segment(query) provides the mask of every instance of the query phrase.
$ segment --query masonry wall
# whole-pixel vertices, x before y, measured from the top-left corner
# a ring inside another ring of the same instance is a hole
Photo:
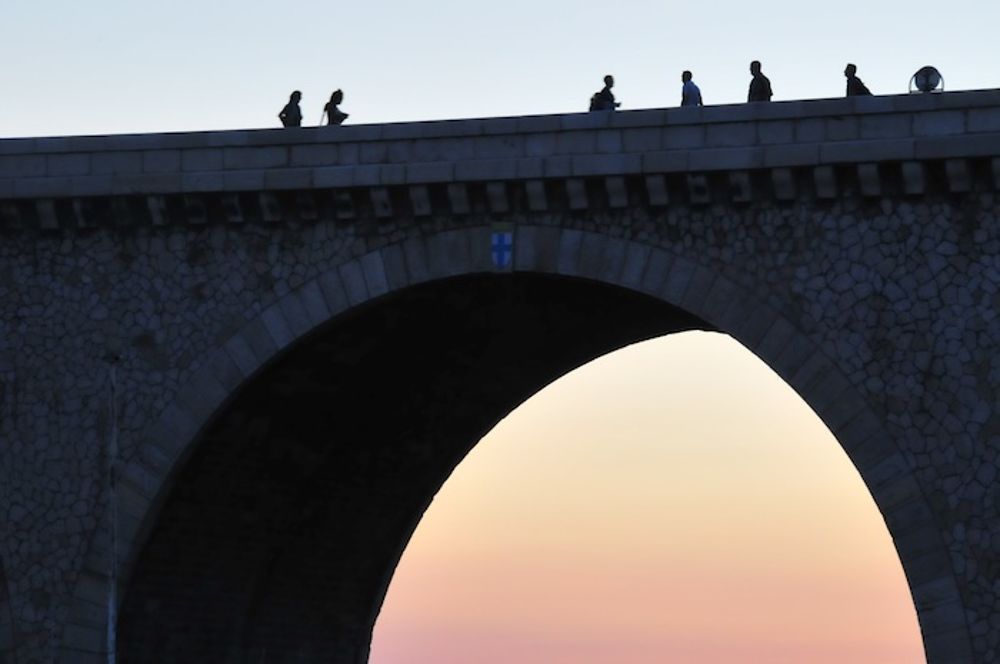
[[[124,461],[145,458],[152,467],[165,463],[160,449],[143,448],[151,427],[215,348],[250,324],[263,343],[275,344],[275,332],[258,321],[261,312],[292,289],[319,287],[316,298],[359,301],[429,264],[446,273],[488,269],[488,228],[477,219],[466,225],[443,217],[420,224],[318,224],[280,227],[213,225],[200,230],[158,229],[7,236],[0,250],[4,407],[5,530],[17,534],[0,542],[11,585],[11,605],[21,659],[53,660],[60,645],[78,652],[101,650],[100,583],[95,582],[90,615],[70,616],[71,599],[85,561],[100,571],[106,539],[97,532],[108,500],[103,480],[109,441],[115,434]],[[646,279],[678,302],[698,300],[703,275],[722,275],[781,314],[793,327],[747,312],[738,335],[766,358],[810,369],[800,336],[819,347],[878,416],[907,463],[930,507],[963,601],[955,630],[966,620],[980,656],[987,657],[1000,635],[989,623],[1000,610],[993,584],[998,559],[996,475],[1000,448],[994,410],[997,373],[998,206],[992,193],[965,197],[914,201],[848,199],[832,203],[700,208],[508,217],[517,224],[518,265],[530,271],[589,273],[641,287]],[[651,262],[652,253],[624,253],[626,239],[651,250],[658,246],[696,270]],[[390,253],[370,270],[347,260],[381,247]],[[112,393],[119,408],[116,428],[107,419]],[[446,245],[428,239],[452,228]],[[321,286],[328,274],[338,275],[327,291]],[[123,531],[136,531],[126,510]]]

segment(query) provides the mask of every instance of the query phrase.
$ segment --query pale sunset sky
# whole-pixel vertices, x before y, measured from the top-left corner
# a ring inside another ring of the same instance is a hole
[[[462,463],[428,510],[398,568],[374,634],[373,664],[705,664],[718,662],[903,664],[923,661],[919,630],[902,569],[880,514],[855,469],[809,406],[752,354],[724,334],[688,333],[639,344],[601,358],[550,385],[500,423]],[[678,105],[681,70],[692,69],[707,104],[745,100],[749,60],[760,59],[778,100],[842,96],[847,61],[876,94],[904,93],[911,75],[926,63],[940,68],[949,90],[1000,87],[1000,3],[972,0],[937,3],[922,0],[703,2],[569,0],[300,2],[172,0],[1,0],[0,137],[274,127],[291,90],[302,90],[305,124],[316,124],[330,91],[343,87],[348,124],[582,111],[605,73],[614,74],[623,110]]]

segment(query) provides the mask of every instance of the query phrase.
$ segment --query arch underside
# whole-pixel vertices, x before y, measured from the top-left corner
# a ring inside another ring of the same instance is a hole
[[[132,573],[120,614],[119,649],[120,661],[210,661],[215,662],[366,661],[373,624],[398,558],[429,501],[466,453],[506,414],[548,383],[585,362],[630,343],[687,329],[709,329],[702,321],[654,298],[595,282],[533,275],[478,276],[435,282],[402,291],[350,311],[308,337],[245,385],[208,427],[174,483]]]
[[[0,664],[14,664],[14,632],[13,617],[10,602],[10,597],[4,565],[0,561]]]

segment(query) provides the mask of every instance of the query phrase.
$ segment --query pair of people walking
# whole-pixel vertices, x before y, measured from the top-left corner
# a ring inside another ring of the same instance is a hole
[[[302,115],[300,104],[303,94],[297,90],[291,93],[289,101],[279,113],[278,116],[284,127],[300,127],[302,123]],[[339,110],[339,105],[343,102],[344,94],[342,90],[338,89],[333,92],[329,101],[324,107],[324,116],[327,120],[327,125],[341,125],[350,115]]]

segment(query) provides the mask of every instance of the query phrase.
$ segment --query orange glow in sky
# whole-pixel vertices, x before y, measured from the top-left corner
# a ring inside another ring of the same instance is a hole
[[[751,662],[758,664],[898,664],[924,661],[917,620],[901,567],[883,520],[856,470],[824,425],[801,398],[757,358],[726,335],[688,332],[632,346],[590,363],[542,390],[498,425],[460,465],[427,512],[398,566],[374,633],[372,664],[619,664]]]

